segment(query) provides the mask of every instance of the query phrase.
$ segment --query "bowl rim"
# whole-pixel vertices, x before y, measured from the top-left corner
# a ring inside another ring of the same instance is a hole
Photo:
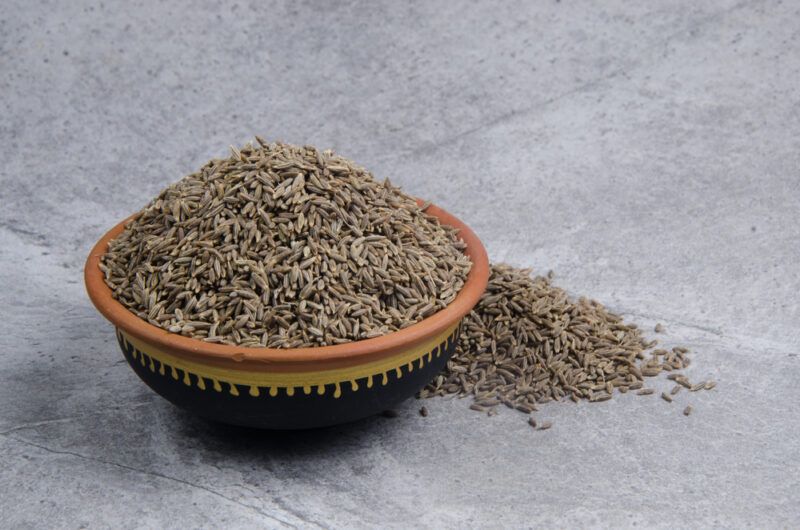
[[[117,224],[102,236],[92,249],[85,263],[84,272],[85,286],[90,299],[100,313],[116,327],[128,334],[148,344],[190,360],[226,365],[233,363],[255,366],[289,365],[300,368],[318,364],[353,364],[385,358],[436,337],[463,318],[477,303],[487,286],[489,275],[489,263],[486,251],[476,234],[463,221],[431,203],[425,212],[438,218],[440,223],[459,229],[459,236],[466,244],[465,253],[473,263],[464,285],[456,297],[447,307],[408,327],[382,336],[329,346],[285,349],[237,346],[227,344],[211,343],[169,332],[142,319],[112,297],[112,291],[106,284],[99,263],[110,241],[124,230],[125,226],[139,214],[134,214]]]

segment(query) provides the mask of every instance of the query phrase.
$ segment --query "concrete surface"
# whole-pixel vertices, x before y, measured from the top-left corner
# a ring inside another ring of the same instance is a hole
[[[0,14],[0,512],[3,527],[307,528],[622,527],[796,527],[800,522],[800,358],[800,226],[800,7],[789,1],[558,2],[280,3],[33,2],[4,0]],[[675,404],[628,395],[602,404],[552,404],[538,415],[555,423],[549,432],[535,432],[512,410],[491,418],[470,411],[462,400],[428,400],[429,418],[418,417],[414,399],[402,405],[399,419],[376,418],[324,431],[282,434],[253,432],[213,425],[182,413],[148,390],[123,362],[109,325],[94,311],[83,291],[81,268],[90,246],[106,228],[137,209],[164,186],[254,134],[334,148],[418,195],[433,200],[465,219],[483,238],[493,259],[557,271],[557,282],[573,293],[594,296],[647,328],[662,321],[667,344],[686,344],[696,352],[689,376],[718,380],[715,392],[678,395]],[[679,413],[689,401],[696,409],[689,419]]]

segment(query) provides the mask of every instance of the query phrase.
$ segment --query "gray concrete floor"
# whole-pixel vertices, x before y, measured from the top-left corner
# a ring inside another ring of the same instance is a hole
[[[800,358],[800,225],[800,13],[797,2],[746,1],[584,2],[554,1],[517,3],[435,2],[230,4],[4,1],[0,16],[0,365],[0,527],[302,527],[790,527],[800,525]],[[322,431],[289,434],[259,433],[213,425],[185,414],[149,391],[123,362],[109,325],[95,312],[84,293],[81,268],[90,246],[107,228],[142,205],[168,183],[255,134],[336,149],[416,194],[440,204],[467,221],[482,237],[493,259],[557,272],[557,282],[572,293],[593,296],[646,328],[662,321],[664,343],[689,345],[695,352],[690,378],[718,380],[715,392],[678,395],[675,404],[627,395],[602,404],[551,404],[538,417],[554,421],[551,431],[535,432],[512,410],[491,418],[469,411],[464,400],[428,400],[429,418],[419,417],[414,399],[402,405],[397,419],[377,418]],[[696,408],[689,419],[679,413],[688,402]]]

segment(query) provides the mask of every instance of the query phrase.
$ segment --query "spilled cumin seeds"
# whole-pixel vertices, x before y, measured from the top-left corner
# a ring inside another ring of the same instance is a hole
[[[452,395],[473,397],[472,409],[483,413],[502,405],[527,413],[537,410],[539,404],[562,400],[597,402],[609,401],[618,393],[634,392],[638,395],[652,395],[655,389],[644,388],[644,379],[668,372],[668,378],[677,383],[670,394],[664,393],[660,397],[669,402],[680,388],[709,388],[706,382],[694,386],[679,371],[689,366],[688,349],[681,347],[670,349],[654,349],[657,343],[644,337],[636,325],[626,323],[622,317],[609,311],[601,303],[583,297],[575,299],[551,283],[552,276],[532,276],[529,270],[493,263],[487,289],[478,304],[465,319],[456,352],[439,375],[420,393],[420,397]]]

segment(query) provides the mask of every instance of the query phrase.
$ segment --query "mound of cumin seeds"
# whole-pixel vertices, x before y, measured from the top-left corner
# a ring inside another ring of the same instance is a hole
[[[461,290],[471,266],[455,229],[441,225],[411,198],[387,181],[378,183],[369,172],[333,152],[279,143],[268,143],[257,137],[258,144],[233,149],[230,158],[212,161],[169,187],[142,210],[111,243],[100,264],[114,297],[142,319],[170,331],[206,341],[257,347],[291,348],[338,344],[378,336],[409,326],[447,306]]]
[[[638,390],[641,395],[651,394],[653,389],[643,389],[645,378],[673,371],[669,378],[681,385],[693,388],[686,377],[676,372],[690,365],[687,348],[653,349],[657,342],[645,339],[635,324],[626,324],[621,317],[607,310],[598,302],[585,298],[571,299],[565,291],[553,285],[549,277],[531,276],[530,270],[514,268],[504,264],[493,264],[488,287],[482,298],[466,319],[456,352],[440,375],[420,393],[420,397],[448,395],[473,396],[474,402],[470,408],[487,412],[501,404],[529,413],[536,410],[536,404],[565,399],[599,402],[610,399],[616,391]]]

